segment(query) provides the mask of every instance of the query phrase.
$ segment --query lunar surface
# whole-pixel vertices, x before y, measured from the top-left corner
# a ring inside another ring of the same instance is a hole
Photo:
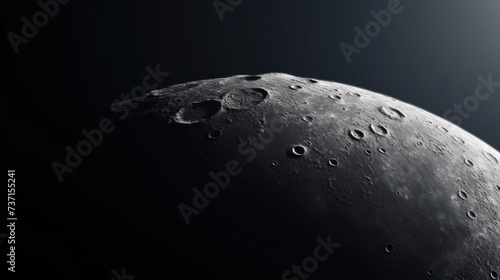
[[[113,109],[116,113],[126,107],[133,108],[125,126],[139,146],[144,159],[155,166],[146,177],[154,187],[144,189],[144,194],[176,221],[176,226],[194,229],[225,249],[213,254],[213,259],[223,258],[224,252],[235,252],[238,256],[231,265],[251,263],[257,268],[270,273],[261,279],[500,279],[500,153],[479,139],[455,125],[420,108],[383,95],[349,85],[276,73],[249,76],[244,75],[185,83],[154,91],[144,96],[117,104]]]

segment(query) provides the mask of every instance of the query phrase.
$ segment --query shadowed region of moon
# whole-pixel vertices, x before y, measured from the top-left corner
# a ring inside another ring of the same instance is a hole
[[[257,75],[243,75],[172,86],[135,100],[139,105],[124,128],[141,146],[141,155],[155,166],[146,176],[151,181],[164,183],[149,191],[152,202],[177,220],[176,225],[194,229],[228,250],[221,249],[207,262],[229,261],[232,268],[252,262],[254,267],[271,274],[262,275],[261,279],[300,279],[296,271],[284,276],[294,263],[302,268],[301,272],[316,279],[496,279],[500,270],[500,153],[476,137],[443,119],[417,107],[371,91],[343,84],[276,73]],[[340,245],[336,250],[320,251],[326,259],[312,261],[318,237]],[[178,210],[182,203],[194,210],[188,213]],[[241,257],[229,257],[231,251]],[[127,106],[127,101],[114,107]]]

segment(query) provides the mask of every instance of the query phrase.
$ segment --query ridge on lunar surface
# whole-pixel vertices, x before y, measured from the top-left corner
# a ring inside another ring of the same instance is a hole
[[[330,235],[332,242],[341,244],[310,276],[317,279],[497,279],[500,268],[500,153],[473,135],[453,124],[422,109],[387,96],[349,85],[276,73],[259,75],[244,75],[185,83],[154,91],[144,96],[115,105],[113,111],[137,102],[132,118],[127,120],[127,127],[140,145],[146,159],[156,164],[155,174],[151,176],[169,183],[151,190],[154,201],[182,223],[186,218],[178,211],[180,202],[193,207],[193,187],[203,192],[203,186],[214,180],[207,174],[224,170],[228,161],[237,160],[242,174],[231,177],[228,185],[220,188],[217,195],[198,213],[189,216],[189,227],[193,227],[263,267],[269,267],[279,277],[294,264],[309,256],[316,245],[316,238]]]

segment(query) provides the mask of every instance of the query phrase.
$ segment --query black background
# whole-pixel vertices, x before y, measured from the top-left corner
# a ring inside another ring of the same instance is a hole
[[[55,17],[15,53],[7,37],[9,31],[21,35],[22,16],[31,18],[40,8],[36,1],[21,0],[2,3],[2,106],[3,138],[7,142],[5,168],[16,169],[18,188],[19,245],[18,270],[48,275],[55,279],[112,279],[111,269],[125,268],[139,279],[187,279],[201,274],[205,279],[222,277],[219,272],[226,268],[200,264],[203,257],[193,256],[194,243],[191,252],[180,240],[184,237],[174,230],[164,238],[172,240],[171,251],[162,256],[150,248],[155,242],[139,242],[150,238],[156,226],[148,222],[162,218],[149,214],[146,220],[141,213],[151,213],[132,197],[141,187],[127,181],[127,173],[134,168],[115,165],[135,151],[116,151],[122,142],[119,131],[106,136],[103,143],[71,174],[66,174],[64,183],[59,183],[50,165],[54,161],[64,161],[66,145],[75,146],[83,137],[80,130],[96,128],[103,117],[115,117],[109,108],[112,102],[141,83],[147,66],[171,73],[158,88],[195,80],[246,74],[279,72],[340,82],[383,93],[427,110],[439,116],[474,93],[480,75],[500,82],[500,2],[491,0],[401,1],[403,9],[360,54],[352,56],[352,63],[347,63],[339,47],[340,42],[353,43],[355,25],[362,27],[372,19],[369,11],[386,9],[388,1],[255,1],[245,0],[220,20],[211,1],[72,1],[62,6]],[[498,150],[500,146],[499,111],[500,93],[500,88],[460,125]],[[3,260],[6,243],[1,243]]]

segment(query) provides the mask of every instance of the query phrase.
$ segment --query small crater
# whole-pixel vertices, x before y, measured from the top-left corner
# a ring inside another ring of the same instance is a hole
[[[364,138],[365,134],[363,131],[356,129],[351,129],[350,132],[350,136],[355,139],[358,140],[360,140]]]
[[[387,136],[389,132],[387,128],[385,126],[381,125],[375,125],[371,124],[370,127],[371,131],[380,136]]]
[[[446,128],[441,126],[437,126],[438,129],[444,132],[448,133],[450,131]]]
[[[467,214],[470,219],[475,219],[476,217],[476,216],[475,212],[471,211],[468,211]]]
[[[394,249],[394,245],[390,244],[388,244],[385,246],[385,250],[387,253],[391,253],[393,252],[395,248]]]
[[[230,109],[238,110],[242,110],[251,108],[258,105],[260,103],[265,100],[268,95],[269,94],[267,90],[260,88],[247,88],[245,89],[235,89],[229,92],[223,97],[222,102],[223,106]]]
[[[303,88],[299,85],[291,85],[290,88],[294,90],[299,90]]]
[[[371,150],[365,150],[365,154],[370,155],[372,154]]]
[[[303,156],[306,152],[306,148],[300,145],[299,145],[292,147],[290,151],[290,155],[294,157],[298,157]]]
[[[181,124],[192,124],[200,122],[202,120],[207,119],[211,117],[221,110],[221,102],[217,100],[207,100],[197,103],[193,103],[191,107],[184,107],[179,110],[174,117],[174,121]]]
[[[216,139],[222,135],[222,130],[218,129],[216,129],[212,131],[208,134],[208,138],[211,139]]]
[[[434,275],[434,271],[432,269],[428,269],[427,271],[427,275],[429,276],[433,276]]]
[[[388,151],[384,148],[379,148],[379,152],[383,154],[386,154],[387,152]]]
[[[459,197],[464,200],[468,198],[468,196],[466,192],[462,190],[460,190],[459,193]]]
[[[273,166],[277,166],[278,164],[278,162],[276,161],[274,161],[270,164]]]
[[[465,161],[466,165],[470,166],[468,167],[473,167],[474,165],[474,164],[471,160],[467,159]]]
[[[498,273],[495,271],[491,271],[490,274],[491,279],[498,279]]]
[[[176,98],[172,98],[168,100],[168,106],[175,107],[180,106],[182,103],[184,99],[180,97],[174,97]]]
[[[335,101],[340,101],[342,99],[341,96],[337,95],[329,95],[329,98]]]
[[[454,141],[458,143],[463,145],[464,143],[465,145],[465,141],[461,138],[457,136],[455,136],[451,137],[455,140]]]
[[[381,106],[379,109],[381,113],[393,120],[403,120],[406,116],[399,110],[395,108],[391,107]]]
[[[483,155],[491,162],[495,164],[499,164],[499,160],[494,156],[490,153],[486,151],[483,151]]]
[[[315,119],[313,117],[309,116],[304,116],[302,119],[303,121],[307,122],[311,122]]]
[[[330,159],[328,162],[330,166],[334,167],[338,166],[339,162],[337,159]]]
[[[309,79],[309,82],[312,83],[318,83],[318,81],[314,79]]]

